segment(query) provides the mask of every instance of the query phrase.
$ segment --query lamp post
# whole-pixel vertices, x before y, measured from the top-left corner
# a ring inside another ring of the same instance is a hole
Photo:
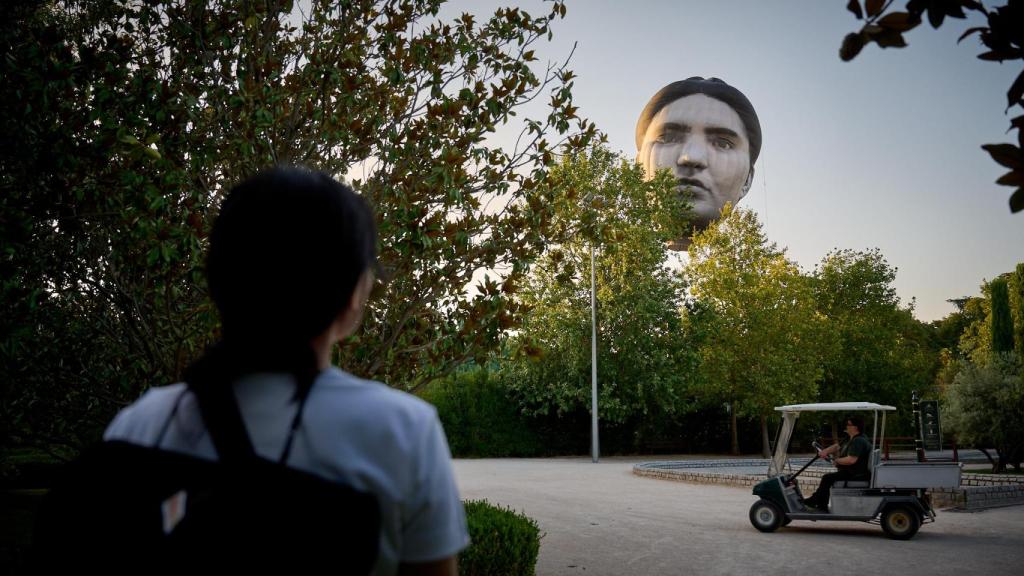
[[[592,344],[591,348],[592,370],[592,432],[592,462],[597,463],[599,459],[598,412],[597,377],[597,342],[596,319],[596,282],[594,248],[594,243],[592,239],[590,247],[591,267],[591,301],[592,323]]]

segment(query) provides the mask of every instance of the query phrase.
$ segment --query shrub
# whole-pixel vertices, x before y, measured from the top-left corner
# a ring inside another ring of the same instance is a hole
[[[945,419],[948,427],[962,443],[983,449],[994,445],[998,454],[998,462],[993,462],[993,472],[1003,472],[1010,463],[1018,468],[1024,457],[1024,366],[1014,352],[993,354],[987,365],[968,364],[958,373],[948,391],[948,402],[945,408]]]
[[[589,454],[591,447],[591,417],[589,411],[579,408],[569,412],[525,415],[521,412],[520,401],[508,381],[518,375],[510,371],[472,367],[429,384],[418,394],[437,408],[453,455],[458,458],[539,457]],[[722,452],[728,449],[728,418],[720,405],[700,406],[694,405],[691,412],[671,418],[636,417],[621,423],[612,423],[602,418],[600,425],[600,450],[602,455],[650,453],[697,453]],[[741,436],[760,439],[759,428],[741,419]],[[741,445],[742,450],[755,450],[753,446]]]
[[[518,405],[495,375],[483,368],[473,368],[430,383],[420,395],[436,407],[446,433],[452,453],[457,457],[525,457],[541,455],[544,451],[544,445],[532,422],[520,414]]]
[[[540,534],[536,521],[526,515],[490,504],[485,500],[464,502],[466,512],[468,528],[473,543],[459,555],[459,573],[463,576],[485,575],[490,576],[534,575],[540,544]]]

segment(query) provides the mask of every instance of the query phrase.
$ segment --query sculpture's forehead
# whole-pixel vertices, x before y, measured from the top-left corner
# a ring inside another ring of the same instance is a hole
[[[652,129],[656,129],[665,124],[680,124],[696,129],[711,127],[728,129],[747,139],[746,131],[738,113],[726,103],[702,94],[692,94],[676,100],[666,105],[653,117],[648,129],[648,135]]]

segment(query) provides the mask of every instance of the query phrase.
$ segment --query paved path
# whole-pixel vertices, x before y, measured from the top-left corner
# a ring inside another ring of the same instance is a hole
[[[797,522],[772,534],[760,534],[749,524],[748,511],[755,498],[746,489],[715,485],[699,485],[634,476],[631,465],[651,458],[608,458],[595,465],[588,458],[508,459],[455,460],[455,472],[464,499],[484,499],[522,511],[537,520],[543,533],[537,573],[541,575],[718,574],[857,574],[862,576],[905,575],[1024,575],[1024,505],[978,512],[939,511],[936,523],[925,525],[912,541],[903,542],[887,539],[879,526],[860,523]],[[853,559],[853,569],[842,567],[841,559]]]

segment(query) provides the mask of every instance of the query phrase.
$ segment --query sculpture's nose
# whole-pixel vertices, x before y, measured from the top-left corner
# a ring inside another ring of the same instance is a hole
[[[676,161],[677,165],[694,169],[699,169],[706,168],[707,164],[707,150],[705,145],[696,138],[688,138],[680,150],[680,154]]]

